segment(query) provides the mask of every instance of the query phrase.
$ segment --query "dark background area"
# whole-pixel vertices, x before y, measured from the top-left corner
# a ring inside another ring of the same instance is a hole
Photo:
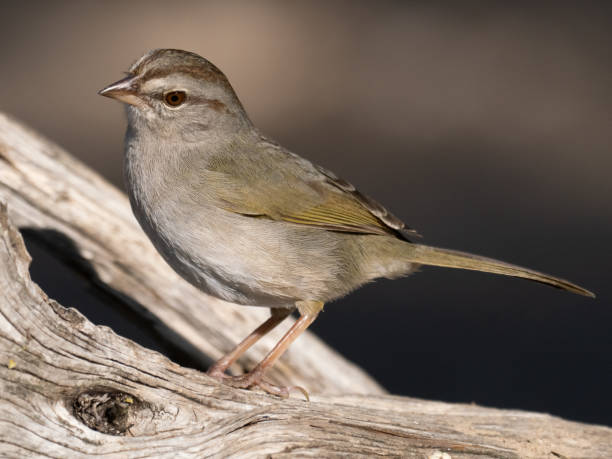
[[[176,47],[194,51],[210,59],[226,73],[256,125],[287,147],[350,180],[424,235],[426,243],[488,255],[568,278],[598,293],[596,301],[523,281],[476,273],[427,268],[407,279],[376,282],[327,307],[312,328],[325,341],[371,373],[394,394],[548,412],[571,419],[612,425],[612,289],[610,282],[612,99],[612,9],[609,2],[257,2],[19,2],[0,4],[0,108],[48,136],[121,187],[124,114],[119,104],[95,95],[103,86],[120,78],[132,61],[153,47]],[[188,365],[175,351],[164,348],[154,331],[126,327],[121,311],[89,299],[87,285],[62,284],[60,267],[32,238],[33,276],[49,294],[66,305],[85,308],[90,318]]]

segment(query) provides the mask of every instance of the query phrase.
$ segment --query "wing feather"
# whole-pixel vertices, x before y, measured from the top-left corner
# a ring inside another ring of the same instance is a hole
[[[393,235],[404,239],[408,236],[419,235],[375,201],[357,191],[353,185],[325,169],[282,149],[276,145],[264,141],[264,147],[259,151],[213,158],[208,162],[203,183],[207,194],[215,199],[221,208],[236,213],[320,228],[326,230],[368,234],[382,234]]]

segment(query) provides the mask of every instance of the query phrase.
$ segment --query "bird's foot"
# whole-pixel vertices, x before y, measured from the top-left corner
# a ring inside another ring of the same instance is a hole
[[[228,375],[221,371],[211,368],[207,374],[211,377],[222,383],[235,388],[248,389],[254,387],[258,387],[270,394],[283,398],[288,398],[292,390],[297,390],[301,392],[307,401],[310,401],[308,392],[303,388],[299,386],[278,386],[263,380],[263,371],[256,369],[246,374],[235,376]]]

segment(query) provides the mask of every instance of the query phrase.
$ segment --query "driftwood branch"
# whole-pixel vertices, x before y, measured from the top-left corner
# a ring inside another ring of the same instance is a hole
[[[103,454],[108,457],[301,456],[383,455],[413,457],[612,457],[612,429],[565,421],[548,415],[424,401],[384,395],[382,389],[369,377],[309,334],[299,339],[269,377],[279,383],[304,385],[312,391],[311,403],[298,399],[282,400],[257,392],[232,389],[219,384],[200,372],[178,366],[161,355],[120,337],[107,327],[95,326],[78,312],[56,303],[31,281],[28,270],[30,259],[17,227],[35,229],[68,258],[86,260],[88,277],[121,300],[147,309],[201,353],[208,362],[222,354],[266,316],[266,311],[230,305],[208,297],[185,283],[165,265],[136,225],[125,196],[57,147],[0,114],[0,202],[0,222],[0,455],[11,457],[37,456],[74,457]],[[251,366],[272,344],[277,334],[256,347],[240,365]]]

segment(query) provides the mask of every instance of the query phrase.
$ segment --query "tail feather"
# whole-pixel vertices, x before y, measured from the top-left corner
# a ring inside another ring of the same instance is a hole
[[[411,249],[408,254],[408,261],[418,264],[462,269],[479,271],[523,278],[546,284],[581,295],[594,298],[595,294],[569,281],[532,270],[493,259],[462,252],[434,247],[418,244],[411,244]]]

